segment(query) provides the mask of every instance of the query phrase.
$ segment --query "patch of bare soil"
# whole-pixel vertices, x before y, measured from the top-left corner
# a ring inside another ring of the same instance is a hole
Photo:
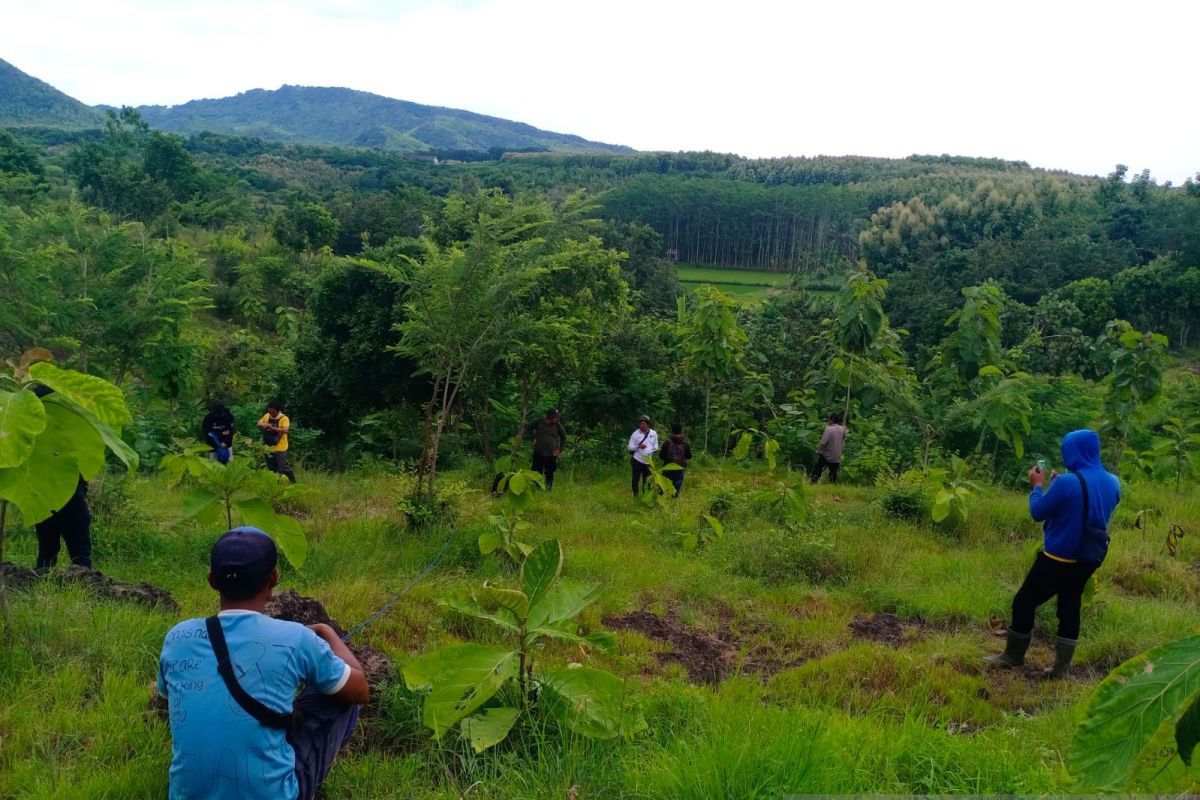
[[[308,625],[322,623],[329,625],[341,637],[346,631],[328,613],[318,600],[300,595],[293,590],[289,589],[271,597],[266,606],[266,613],[272,617]],[[367,645],[360,645],[347,642],[349,648],[360,662],[369,684],[373,689],[394,675],[392,660],[381,652]]]
[[[862,615],[857,616],[847,625],[856,637],[894,646],[899,646],[916,638],[925,627],[924,623],[903,621],[894,614],[884,612],[875,614],[869,617]]]
[[[16,588],[26,588],[38,580],[51,580],[63,584],[74,583],[82,586],[100,598],[135,602],[151,608],[171,612],[178,612],[180,607],[171,594],[167,591],[146,583],[130,584],[112,579],[95,570],[73,565],[63,570],[52,570],[43,574],[7,562],[0,566],[7,584]]]
[[[671,651],[656,654],[660,663],[678,663],[684,667],[691,681],[698,684],[716,684],[729,674],[737,663],[738,647],[735,643],[718,638],[702,630],[683,623],[678,617],[676,609],[671,608],[663,618],[645,610],[633,611],[622,615],[606,617],[602,620],[606,626],[617,629],[634,630],[653,640],[670,645]]]

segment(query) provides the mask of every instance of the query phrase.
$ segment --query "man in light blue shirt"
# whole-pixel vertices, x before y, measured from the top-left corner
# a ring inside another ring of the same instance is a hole
[[[267,617],[263,612],[279,577],[275,542],[258,528],[244,527],[226,532],[212,547],[208,582],[220,595],[220,613],[215,617],[189,619],[175,626],[165,637],[158,674],[158,690],[167,697],[173,746],[170,780],[170,800],[308,800],[315,795],[339,750],[356,725],[359,706],[368,700],[369,690],[359,662],[328,624],[304,625]],[[222,675],[217,654],[224,642],[229,669]]]

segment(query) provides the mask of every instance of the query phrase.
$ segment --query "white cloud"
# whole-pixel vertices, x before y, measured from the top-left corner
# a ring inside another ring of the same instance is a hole
[[[1200,170],[1199,114],[1189,92],[1194,73],[1187,41],[1200,19],[1196,6],[1149,0],[1131,3],[1031,2],[985,3],[861,1],[853,4],[782,2],[685,2],[681,0],[388,2],[384,0],[210,0],[206,2],[115,0],[101,4],[62,0],[10,3],[0,33],[0,57],[89,104],[170,104],[289,84],[345,86],[417,102],[463,108],[640,149],[709,149],[753,156],[839,154],[902,156],[915,152],[1004,157],[1083,173],[1106,174],[1118,161],[1176,182]]]

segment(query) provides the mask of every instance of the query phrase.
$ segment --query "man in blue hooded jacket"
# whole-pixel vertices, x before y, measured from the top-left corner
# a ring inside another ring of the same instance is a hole
[[[1038,466],[1031,469],[1028,476],[1031,488],[1029,507],[1032,519],[1044,523],[1043,547],[1012,602],[1012,621],[1007,633],[1006,650],[985,660],[991,665],[1006,667],[1022,666],[1031,640],[1036,608],[1056,595],[1058,624],[1054,666],[1046,673],[1049,678],[1061,678],[1066,675],[1077,644],[1083,591],[1087,582],[1100,563],[1081,558],[1084,530],[1083,500],[1086,496],[1088,525],[1106,527],[1120,498],[1120,480],[1104,469],[1100,461],[1100,439],[1096,432],[1085,429],[1071,432],[1064,437],[1061,448],[1063,460],[1071,475],[1059,477],[1054,471],[1050,474],[1048,490],[1043,490],[1044,475]]]

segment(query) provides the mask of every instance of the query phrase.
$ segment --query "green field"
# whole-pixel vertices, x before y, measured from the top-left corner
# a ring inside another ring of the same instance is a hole
[[[988,618],[1003,617],[1040,536],[1027,514],[1025,495],[988,488],[973,500],[969,524],[956,531],[888,516],[876,488],[844,485],[807,488],[807,521],[786,531],[754,494],[777,480],[756,470],[699,459],[689,467],[683,498],[659,510],[632,503],[624,469],[563,466],[554,492],[535,496],[527,542],[559,538],[565,551],[563,575],[603,587],[598,600],[579,618],[583,631],[615,630],[616,646],[608,653],[555,642],[536,655],[550,665],[578,662],[608,669],[629,682],[650,727],[627,740],[582,740],[542,720],[518,727],[506,742],[478,756],[452,733],[437,743],[420,723],[419,700],[398,681],[374,692],[370,714],[352,748],[335,765],[323,798],[772,798],[792,793],[1045,794],[1069,789],[1065,753],[1086,698],[1107,670],[1136,653],[1194,630],[1200,543],[1188,536],[1177,559],[1165,554],[1159,535],[1131,527],[1137,509],[1153,506],[1191,531],[1200,523],[1199,501],[1161,486],[1130,484],[1113,525],[1114,549],[1100,574],[1098,594],[1085,608],[1076,667],[1065,682],[1037,681],[1030,672],[987,672],[981,658],[1000,649]],[[0,796],[24,798],[164,798],[171,742],[167,725],[148,707],[162,635],[180,618],[211,613],[216,599],[205,583],[208,548],[219,531],[175,524],[185,492],[152,475],[95,491],[97,567],[115,578],[167,587],[184,607],[180,615],[154,611],[46,582],[10,594],[14,636],[0,648]],[[501,503],[484,493],[489,473],[478,464],[442,476],[459,497],[457,521],[449,528],[418,533],[406,530],[394,504],[407,492],[405,477],[375,473],[301,474],[320,494],[294,509],[307,525],[312,552],[302,573],[285,567],[281,587],[319,598],[347,628],[366,617],[434,557],[449,529],[454,542],[434,573],[366,632],[361,639],[403,662],[445,644],[494,635],[437,603],[452,592],[487,582],[510,587],[518,578],[511,563],[479,553],[476,541]],[[694,531],[699,513],[721,514],[724,538],[693,553],[681,548],[681,533]],[[634,612],[653,615],[681,634],[673,641],[610,623]],[[1055,617],[1050,604],[1040,611],[1030,662],[1048,664]],[[10,558],[29,565],[36,545],[31,530],[11,531]],[[803,474],[779,476],[803,490]]]
[[[709,284],[744,303],[754,304],[766,299],[769,289],[789,286],[790,273],[715,267],[705,267],[679,263],[675,268],[682,284],[689,290],[704,284]],[[807,291],[824,292],[836,290],[840,284],[840,278],[833,278],[802,285]]]

